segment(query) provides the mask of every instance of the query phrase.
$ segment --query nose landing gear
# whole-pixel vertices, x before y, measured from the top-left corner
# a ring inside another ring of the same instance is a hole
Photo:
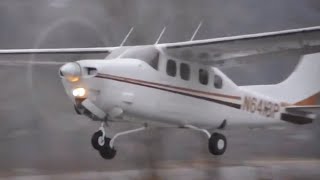
[[[91,143],[94,149],[99,151],[99,154],[105,159],[113,159],[115,156],[117,151],[116,151],[114,147],[114,143],[116,139],[117,138],[123,135],[125,135],[140,131],[144,130],[148,127],[146,125],[140,128],[135,129],[122,132],[118,133],[111,138],[113,139],[106,137],[106,135],[104,125],[104,123],[102,123],[101,126],[98,131],[93,134],[91,139]]]
[[[116,150],[112,147],[111,148],[110,143],[111,139],[107,137],[106,136],[104,127],[104,123],[102,123],[101,126],[98,131],[93,134],[91,139],[91,143],[94,149],[99,151],[100,155],[105,159],[112,159],[114,158],[116,154]]]

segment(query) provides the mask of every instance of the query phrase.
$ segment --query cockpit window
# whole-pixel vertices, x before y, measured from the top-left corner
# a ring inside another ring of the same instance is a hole
[[[114,50],[109,54],[108,55],[105,59],[116,59],[117,58],[124,53],[125,53],[128,48],[129,47],[122,47]]]
[[[151,46],[147,47],[134,47],[132,48],[127,50],[124,54],[119,57],[122,58],[130,58],[137,59],[141,60],[145,62],[155,69],[158,70],[159,56],[159,52],[155,47]]]

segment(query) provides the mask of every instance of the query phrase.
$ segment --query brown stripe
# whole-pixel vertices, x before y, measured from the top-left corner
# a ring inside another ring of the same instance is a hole
[[[192,97],[209,101],[224,105],[238,109],[242,108],[241,107],[241,105],[239,104],[228,102],[220,100],[210,98],[196,95],[191,94],[177,91],[172,90],[164,88],[159,87],[155,87],[151,85],[144,84],[137,82],[127,80],[127,78],[117,78],[107,75],[98,74],[96,77],[98,78],[102,78],[109,79],[122,82],[129,83],[137,85],[139,85],[156,89],[163,90],[165,91],[174,93],[183,95]]]
[[[137,82],[150,84],[160,86],[182,90],[197,93],[207,95],[219,97],[229,98],[230,99],[241,100],[241,97],[237,96],[233,96],[227,95],[216,93],[207,92],[191,89],[185,88],[174,86],[163,84],[157,83],[146,81],[134,79],[122,77],[110,75],[104,74],[97,74],[99,75],[112,77],[117,78],[119,78],[131,81]]]

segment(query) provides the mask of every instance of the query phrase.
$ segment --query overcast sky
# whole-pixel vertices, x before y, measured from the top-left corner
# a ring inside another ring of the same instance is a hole
[[[128,45],[154,43],[163,26],[167,26],[167,30],[161,42],[183,41],[189,38],[199,22],[203,19],[204,23],[196,38],[200,39],[231,35],[295,28],[320,25],[320,0],[314,0],[198,0],[86,0],[30,0],[26,1],[18,0],[0,0],[0,48],[31,48],[40,43],[44,47],[81,47],[106,45],[111,46],[117,46],[130,28],[134,26],[135,30],[129,40]]]
[[[168,28],[160,42],[161,43],[189,40],[199,22],[203,20],[203,25],[195,39],[201,39],[244,34],[314,26],[320,25],[320,0],[194,0],[89,0],[30,0],[26,1],[18,0],[0,0],[0,48],[57,48],[80,47],[111,46],[118,46],[132,26],[136,28],[125,45],[153,44],[164,26]],[[298,61],[287,63],[282,56],[280,61],[259,66],[254,66],[244,69],[238,68],[226,74],[235,76],[235,81],[241,84],[262,83],[271,79],[270,83],[274,83],[286,77]],[[77,56],[67,60],[75,60],[83,57]],[[256,78],[257,73],[261,74],[260,78]],[[274,72],[270,74],[270,69]],[[239,76],[240,73],[246,73]]]

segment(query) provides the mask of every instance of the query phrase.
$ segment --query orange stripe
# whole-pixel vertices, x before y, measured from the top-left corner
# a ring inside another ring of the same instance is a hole
[[[237,96],[226,95],[224,94],[215,93],[207,92],[191,89],[185,88],[174,86],[163,84],[157,83],[146,81],[140,80],[129,78],[121,77],[112,75],[102,74],[98,74],[101,75],[109,76],[111,77],[124,79],[125,80],[137,82],[149,84],[156,85],[164,87],[174,88],[175,89],[187,91],[195,93],[199,93],[200,94],[213,96],[220,97],[228,98],[230,99],[241,100],[241,97]]]
[[[316,105],[319,97],[320,97],[320,92],[318,93],[317,93],[305,99],[294,104],[295,105],[303,106],[308,105]]]

